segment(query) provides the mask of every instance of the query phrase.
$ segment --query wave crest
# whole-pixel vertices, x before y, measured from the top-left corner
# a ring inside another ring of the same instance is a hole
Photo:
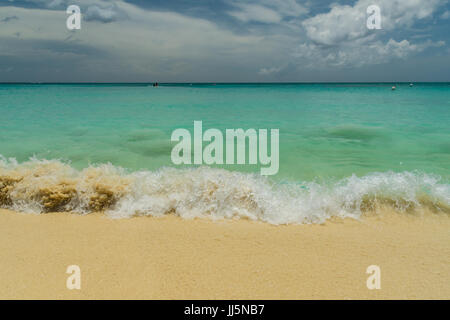
[[[103,211],[111,217],[123,218],[139,215],[161,216],[167,214],[175,214],[185,218],[204,217],[217,218],[245,218],[277,224],[300,223],[320,223],[331,217],[348,217],[359,218],[364,212],[376,211],[378,207],[387,205],[399,211],[415,210],[424,207],[437,211],[450,213],[450,186],[437,176],[416,172],[408,172],[396,173],[392,172],[374,173],[361,177],[354,175],[334,182],[320,183],[316,182],[276,183],[268,178],[257,175],[203,167],[192,169],[163,168],[156,171],[141,171],[129,173],[125,169],[108,164],[92,166],[82,170],[76,170],[66,163],[56,160],[42,160],[34,159],[20,164],[14,159],[6,159],[0,156],[0,207],[7,208],[18,211],[37,213],[62,211],[84,213]]]

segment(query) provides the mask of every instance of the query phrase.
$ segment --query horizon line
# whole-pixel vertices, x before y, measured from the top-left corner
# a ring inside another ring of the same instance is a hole
[[[170,84],[237,84],[376,84],[411,83],[450,83],[450,79],[449,81],[319,81],[315,82],[311,81],[287,81],[271,82],[267,81],[261,82],[216,82],[212,81],[204,82],[191,82],[187,81],[179,82],[160,82],[156,81],[140,82],[99,82],[95,81],[69,82],[27,82],[23,81],[1,82],[0,80],[0,85],[7,84],[34,84],[38,85],[43,84],[151,84],[158,83],[159,85]]]

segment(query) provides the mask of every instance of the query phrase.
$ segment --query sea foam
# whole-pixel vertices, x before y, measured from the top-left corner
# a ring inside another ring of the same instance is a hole
[[[124,218],[140,215],[159,216],[174,214],[184,218],[207,217],[214,219],[233,218],[244,218],[276,224],[303,223],[321,223],[332,217],[347,217],[358,218],[366,212],[376,211],[378,207],[387,205],[398,211],[414,211],[424,207],[450,214],[450,185],[437,176],[418,172],[379,172],[360,177],[353,175],[340,180],[324,182],[311,181],[293,182],[277,182],[272,179],[253,174],[230,171],[206,167],[187,169],[163,168],[159,170],[130,172],[122,168],[107,164],[91,166],[82,170],[78,170],[59,160],[45,160],[31,159],[23,164],[0,156],[0,206],[17,211],[33,213],[56,212],[75,212],[85,214],[96,211],[104,211],[109,217]]]

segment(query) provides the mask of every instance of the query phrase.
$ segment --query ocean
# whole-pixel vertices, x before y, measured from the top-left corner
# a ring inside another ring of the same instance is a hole
[[[18,211],[38,213],[53,211],[68,211],[86,214],[95,211],[103,211],[111,217],[176,214],[182,217],[244,218],[277,224],[296,223],[320,223],[331,217],[357,217],[386,205],[403,212],[416,212],[425,207],[434,211],[450,213],[450,83],[400,83],[393,92],[391,83],[290,84],[160,84],[157,88],[147,84],[0,84],[0,206]],[[260,176],[260,165],[174,165],[171,160],[171,133],[178,128],[193,130],[194,121],[202,121],[203,129],[279,129],[279,172],[272,176]]]

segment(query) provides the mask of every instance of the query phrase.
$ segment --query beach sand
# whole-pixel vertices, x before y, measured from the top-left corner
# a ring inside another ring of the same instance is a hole
[[[0,210],[0,299],[234,299],[423,299],[450,299],[450,218],[443,214],[426,214],[419,216],[386,212],[377,216],[367,217],[359,221],[350,219],[330,221],[322,225],[299,225],[277,226],[259,222],[241,220],[213,221],[206,219],[184,220],[175,216],[166,216],[161,218],[143,217],[113,220],[100,213],[81,216],[76,214],[56,213],[37,215]],[[66,285],[66,267],[77,264],[81,269],[81,290],[67,290]],[[369,290],[366,285],[368,265],[378,265],[381,269],[381,290]]]

